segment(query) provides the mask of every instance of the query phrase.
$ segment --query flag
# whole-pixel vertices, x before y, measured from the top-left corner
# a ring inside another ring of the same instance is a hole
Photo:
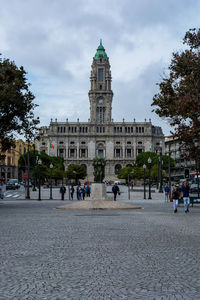
[[[51,143],[50,144],[50,148],[53,149],[56,147]]]

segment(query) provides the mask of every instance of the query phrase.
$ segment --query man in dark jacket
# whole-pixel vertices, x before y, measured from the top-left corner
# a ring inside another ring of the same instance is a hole
[[[66,193],[66,189],[64,185],[63,183],[61,187],[60,186],[61,200],[64,200],[64,194]]]
[[[120,191],[118,185],[116,184],[114,184],[113,188],[112,186],[112,191],[114,195],[114,201],[116,201],[117,192],[119,194]]]
[[[182,193],[182,195],[184,203],[184,209],[185,213],[189,212],[190,201],[189,194],[190,188],[187,181],[185,181],[184,184],[181,189]]]

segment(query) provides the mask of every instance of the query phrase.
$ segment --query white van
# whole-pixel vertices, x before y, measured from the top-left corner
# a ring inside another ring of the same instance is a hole
[[[121,185],[121,182],[119,181],[115,181],[114,184]]]

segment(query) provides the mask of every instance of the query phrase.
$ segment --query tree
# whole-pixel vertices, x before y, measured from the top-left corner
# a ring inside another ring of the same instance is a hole
[[[86,168],[85,170],[84,166],[77,164],[72,164],[71,166],[70,164],[65,172],[65,176],[69,179],[74,179],[77,184],[80,179],[84,179],[87,175]]]
[[[184,150],[185,156],[192,158],[198,161],[200,156],[200,75],[200,29],[190,29],[185,35],[183,42],[188,47],[183,51],[172,53],[172,59],[169,68],[169,75],[163,77],[162,81],[159,84],[159,92],[154,96],[152,106],[157,106],[153,110],[161,117],[168,118],[170,125],[174,126],[173,135],[179,138],[182,143],[183,144],[179,147]]]
[[[64,175],[64,161],[62,157],[54,157],[50,156],[44,152],[40,153],[40,158],[42,162],[40,169],[40,176],[42,181],[50,177],[50,165],[52,162],[53,166],[52,173],[52,178],[56,180],[61,179],[63,179]],[[39,156],[38,152],[36,149],[34,157],[34,151],[32,150],[31,150],[29,155],[30,159],[30,168],[32,176],[33,178],[34,176],[34,171],[35,171],[36,175],[38,171],[38,167],[35,167],[35,169],[34,169],[35,163],[35,155],[36,156]],[[27,171],[26,168],[27,168],[28,160],[28,154],[27,152],[20,156],[18,163],[19,167],[25,172]]]
[[[132,176],[133,167],[129,166],[127,167],[121,168],[121,169],[118,174],[117,177],[120,179],[126,179],[124,180],[128,181],[128,177],[129,175],[129,179],[130,181],[133,177]]]
[[[22,66],[19,69],[14,62],[7,59],[2,59],[0,56],[0,130],[1,150],[4,151],[8,149],[12,146],[14,147],[13,139],[16,133],[20,134],[24,134],[29,141],[32,136],[35,129],[36,129],[39,122],[39,118],[34,118],[33,110],[37,105],[33,103],[34,96],[29,89],[30,84],[27,83],[26,74],[27,74]]]
[[[137,155],[135,165],[139,167],[143,167],[144,163],[147,167],[148,165],[148,158],[150,157],[152,162],[151,163],[152,165],[157,164],[158,156],[155,152],[153,152],[147,151],[149,152],[144,152],[140,153]]]

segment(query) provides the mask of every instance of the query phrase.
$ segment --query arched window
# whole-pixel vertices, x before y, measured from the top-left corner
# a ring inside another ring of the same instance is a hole
[[[115,165],[115,174],[118,174],[120,171],[122,167],[120,164],[116,164],[118,165]]]
[[[87,168],[86,164],[81,164],[81,165],[85,170],[87,173]]]

